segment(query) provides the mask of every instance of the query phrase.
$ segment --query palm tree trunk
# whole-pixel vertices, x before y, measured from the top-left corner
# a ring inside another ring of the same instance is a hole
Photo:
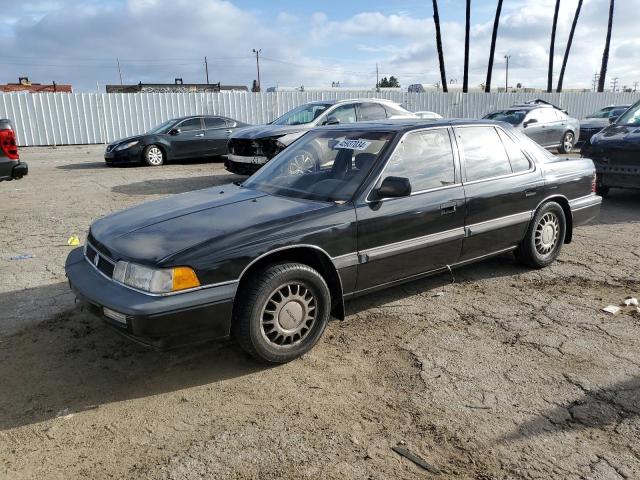
[[[558,94],[562,91],[563,83],[564,76],[569,55],[577,23],[582,6],[583,0],[578,0],[578,4],[576,9],[569,36],[558,80],[557,89]]]
[[[433,4],[433,15],[436,33],[436,39],[437,49],[439,61],[440,73],[443,92],[448,92],[443,53],[441,37],[439,15],[438,11],[437,0],[432,0]]]
[[[492,36],[489,59],[486,82],[485,85],[485,92],[489,93],[491,90],[491,81],[494,58],[495,48],[500,16],[503,0],[498,0],[494,22]]]
[[[468,93],[468,80],[469,58],[469,50],[470,28],[470,14],[471,0],[466,0],[466,13],[465,36],[465,47],[464,62],[463,85],[463,93]]]
[[[609,14],[608,21],[608,27],[606,39],[605,46],[603,53],[600,75],[599,77],[598,92],[603,92],[604,90],[605,81],[608,62],[610,42],[611,36],[613,15],[614,9],[614,0],[610,0]]]
[[[547,92],[552,93],[553,71],[554,52],[555,42],[555,38],[557,26],[558,15],[560,3],[560,0],[556,0],[554,15],[553,19],[551,36],[549,54],[548,78],[547,87]]]

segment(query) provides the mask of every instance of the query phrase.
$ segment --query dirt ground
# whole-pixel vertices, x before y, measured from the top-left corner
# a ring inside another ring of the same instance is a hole
[[[417,478],[468,479],[640,479],[640,316],[628,311],[612,316],[599,309],[640,294],[640,193],[614,190],[594,224],[579,228],[554,265],[538,272],[522,268],[508,255],[457,270],[454,284],[447,274],[419,281],[347,303],[348,319],[332,322],[320,343],[304,358],[276,368],[260,367],[229,342],[170,352],[148,351],[123,339],[92,316],[78,310],[65,282],[63,266],[72,233],[83,238],[92,220],[109,212],[162,196],[235,181],[218,163],[186,163],[158,168],[106,168],[101,161],[102,147],[23,148],[21,157],[30,163],[30,175],[21,181],[0,184],[0,478],[69,478],[391,479]],[[438,469],[440,474],[427,472],[390,450],[400,443]],[[23,260],[9,260],[20,253],[34,256]]]

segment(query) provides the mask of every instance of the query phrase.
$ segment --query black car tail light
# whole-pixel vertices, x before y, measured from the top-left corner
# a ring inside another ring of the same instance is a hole
[[[18,150],[13,130],[9,129],[2,129],[0,132],[0,147],[5,155],[12,160],[19,160]]]

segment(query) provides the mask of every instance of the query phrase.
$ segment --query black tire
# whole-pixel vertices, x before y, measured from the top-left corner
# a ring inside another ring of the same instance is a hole
[[[572,152],[575,146],[575,135],[572,131],[568,131],[564,133],[560,147],[558,149],[559,153],[564,154],[568,154]]]
[[[610,190],[610,187],[606,186],[602,186],[601,184],[597,183],[596,186],[596,194],[602,197],[602,198],[606,198],[609,194]]]
[[[150,166],[160,166],[165,163],[166,157],[165,153],[162,148],[154,144],[146,146],[143,152],[143,161],[145,165]]]
[[[307,265],[296,263],[271,264],[254,273],[236,295],[232,333],[241,348],[254,357],[266,363],[273,364],[285,363],[299,357],[310,350],[318,341],[324,332],[330,315],[331,301],[330,291],[323,277],[315,270]]]
[[[518,261],[523,264],[535,268],[542,268],[548,266],[556,259],[560,252],[566,236],[566,217],[563,209],[558,203],[551,201],[542,205],[535,214],[530,224],[524,239],[518,248],[515,253]],[[553,235],[553,240],[550,239],[549,235]]]

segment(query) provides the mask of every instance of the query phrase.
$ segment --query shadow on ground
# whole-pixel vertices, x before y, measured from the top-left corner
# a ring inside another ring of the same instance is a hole
[[[636,377],[617,383],[605,388],[586,388],[573,378],[565,376],[566,380],[581,390],[583,394],[578,398],[544,413],[530,421],[521,425],[517,431],[503,437],[502,441],[507,442],[523,439],[539,435],[550,434],[567,429],[600,429],[610,425],[616,425],[623,420],[640,416],[640,378]]]
[[[110,168],[103,161],[101,162],[85,162],[75,163],[57,166],[56,168],[62,170],[84,170],[101,169],[105,169]]]
[[[245,178],[231,174],[224,174],[199,177],[192,177],[161,179],[156,179],[119,185],[112,188],[112,192],[130,195],[150,195],[173,194],[182,193],[231,183]]]
[[[603,201],[599,216],[590,223],[596,224],[614,224],[640,222],[640,190],[622,189],[618,189],[612,188],[608,196]]]

